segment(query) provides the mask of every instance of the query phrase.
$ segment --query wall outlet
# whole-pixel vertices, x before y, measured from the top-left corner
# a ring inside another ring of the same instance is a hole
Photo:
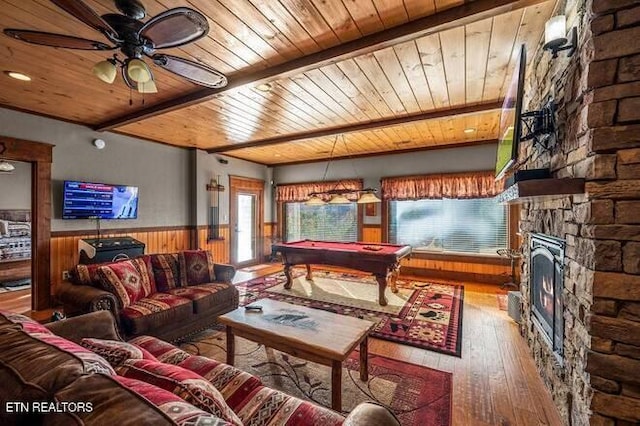
[[[70,274],[68,270],[64,270],[63,272],[62,270],[62,279],[65,280],[69,280],[70,278]]]

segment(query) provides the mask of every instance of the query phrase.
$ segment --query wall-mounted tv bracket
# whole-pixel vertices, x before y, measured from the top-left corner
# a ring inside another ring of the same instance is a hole
[[[525,112],[521,114],[522,135],[520,141],[532,140],[546,150],[548,149],[549,136],[555,131],[556,127],[555,113],[556,111],[556,103],[551,99],[539,110]]]

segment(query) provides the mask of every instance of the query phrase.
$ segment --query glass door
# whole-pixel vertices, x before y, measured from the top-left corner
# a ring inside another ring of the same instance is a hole
[[[238,193],[237,198],[237,221],[235,225],[236,242],[234,251],[236,263],[241,264],[256,261],[257,246],[256,241],[257,228],[256,217],[256,196],[252,194]]]
[[[264,181],[254,179],[230,176],[230,250],[230,257],[231,263],[238,267],[244,267],[259,263],[263,256],[262,238],[263,232],[263,214],[264,206],[263,201]]]

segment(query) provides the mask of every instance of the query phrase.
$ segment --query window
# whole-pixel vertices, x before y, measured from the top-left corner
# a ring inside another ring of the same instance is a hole
[[[308,206],[302,203],[285,203],[285,241],[294,241],[304,239],[334,241],[346,242],[357,240],[358,222],[357,203],[327,205],[320,206]]]
[[[494,198],[479,198],[475,199],[430,199],[411,201],[389,201],[389,242],[410,245],[416,251],[454,252],[488,254],[496,254],[496,249],[507,248],[507,207],[499,204]]]

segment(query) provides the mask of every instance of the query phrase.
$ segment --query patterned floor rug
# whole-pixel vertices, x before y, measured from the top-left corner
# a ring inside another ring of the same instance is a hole
[[[374,400],[391,408],[399,418],[403,426],[449,426],[451,419],[452,374],[394,360],[381,356],[369,355],[369,381],[366,383],[359,380],[359,367],[357,351],[344,363],[342,384],[343,413],[347,413],[361,402]],[[264,384],[294,396],[312,401],[327,407],[331,407],[331,372],[329,367],[306,361],[241,338],[236,338],[236,348],[235,365],[241,369],[261,378]],[[194,336],[180,346],[188,352],[205,356],[224,362],[226,358],[225,332],[218,330],[208,330]]]
[[[236,285],[240,292],[240,301],[241,307],[263,298],[269,298],[369,320],[376,323],[371,336],[391,341],[460,357],[463,296],[463,286],[418,281],[402,280],[397,281],[399,292],[394,294],[387,288],[388,305],[383,307],[378,304],[378,285],[374,277],[355,274],[324,271],[314,271],[314,281],[306,280],[302,269],[295,269],[292,276],[296,277],[291,290],[284,289],[285,275],[280,272]]]

